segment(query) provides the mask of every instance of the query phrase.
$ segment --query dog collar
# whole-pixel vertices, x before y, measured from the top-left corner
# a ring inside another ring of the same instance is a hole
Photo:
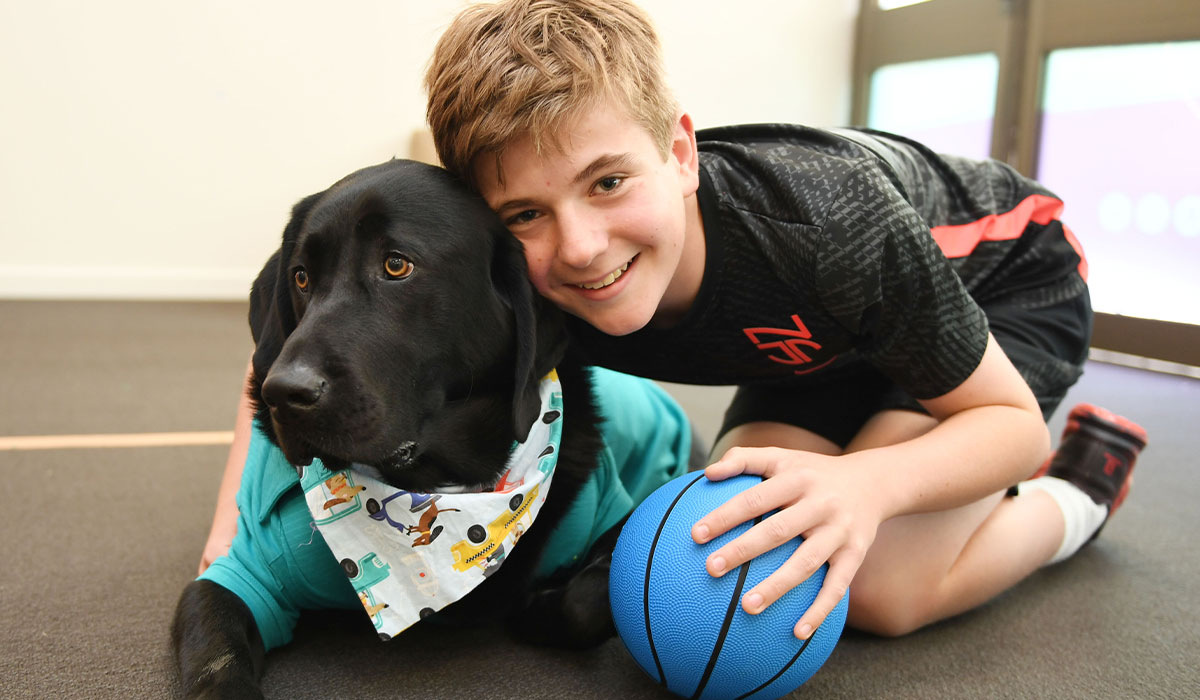
[[[542,410],[524,442],[514,443],[503,475],[492,491],[473,493],[432,492],[420,493],[400,490],[373,477],[357,466],[331,473],[318,459],[304,469],[301,482],[314,523],[343,568],[382,639],[389,639],[424,617],[460,599],[497,571],[518,540],[532,525],[550,489],[561,441],[563,402],[557,373],[552,371],[540,381],[539,392]]]

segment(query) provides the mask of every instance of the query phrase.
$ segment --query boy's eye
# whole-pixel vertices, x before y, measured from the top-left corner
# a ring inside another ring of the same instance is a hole
[[[595,188],[602,192],[610,192],[616,189],[622,183],[624,178],[616,176],[609,176],[600,179],[596,183]]]
[[[506,222],[508,225],[529,223],[539,217],[538,211],[532,210],[525,210],[514,215],[508,218]]]

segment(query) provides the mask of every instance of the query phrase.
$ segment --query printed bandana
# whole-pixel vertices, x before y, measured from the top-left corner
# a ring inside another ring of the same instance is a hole
[[[548,493],[558,456],[562,427],[562,393],[557,374],[553,370],[541,380],[539,391],[542,409],[524,443],[514,443],[505,471],[491,492],[461,493],[450,492],[418,493],[397,489],[363,472],[359,464],[338,472],[331,472],[317,459],[304,469],[301,482],[314,523],[346,573],[382,640],[389,639],[424,617],[460,599],[499,569],[507,554],[534,521]]]

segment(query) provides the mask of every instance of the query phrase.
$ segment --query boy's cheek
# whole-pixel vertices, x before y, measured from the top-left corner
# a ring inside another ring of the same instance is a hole
[[[528,271],[528,276],[538,291],[544,294],[549,286],[548,279],[551,260],[537,245],[526,243],[524,248]]]
[[[530,262],[528,272],[529,278],[536,291],[544,297],[551,291],[551,286],[548,279],[548,276],[543,268],[536,267]]]

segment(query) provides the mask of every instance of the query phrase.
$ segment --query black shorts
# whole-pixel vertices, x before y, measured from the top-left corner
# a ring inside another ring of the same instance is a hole
[[[1092,312],[1087,288],[1080,282],[1068,299],[1048,299],[1036,292],[1017,293],[980,305],[988,319],[991,333],[1032,390],[1047,420],[1082,373],[1092,332]],[[760,421],[780,422],[804,428],[845,448],[871,416],[883,411],[899,409],[925,412],[919,403],[878,371],[864,364],[862,371],[815,387],[796,388],[765,385],[739,387],[725,415],[720,435],[742,424]]]

